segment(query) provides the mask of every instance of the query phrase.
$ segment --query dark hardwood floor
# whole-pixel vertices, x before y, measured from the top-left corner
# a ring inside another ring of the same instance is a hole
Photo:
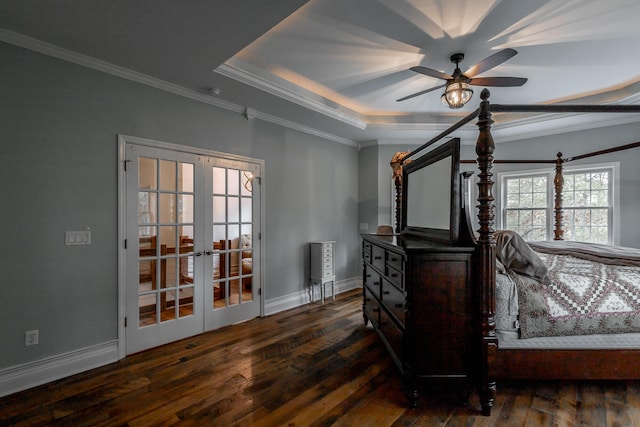
[[[112,425],[151,426],[176,424],[199,426],[490,426],[640,426],[640,381],[601,382],[521,382],[499,383],[498,395],[491,417],[481,417],[477,396],[473,395],[468,406],[459,408],[454,391],[426,390],[419,409],[407,409],[398,372],[374,331],[363,324],[360,290],[339,295],[335,304],[313,304],[201,335],[130,356],[116,363],[0,399],[0,425],[54,425],[77,426]]]

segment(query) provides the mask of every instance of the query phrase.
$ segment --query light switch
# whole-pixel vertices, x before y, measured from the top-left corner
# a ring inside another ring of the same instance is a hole
[[[91,245],[91,230],[82,230],[80,231],[65,231],[65,245]]]

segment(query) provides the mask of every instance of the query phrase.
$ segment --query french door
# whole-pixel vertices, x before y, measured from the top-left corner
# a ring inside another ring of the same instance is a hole
[[[126,223],[125,276],[125,343],[128,354],[259,316],[261,311],[259,245],[253,245],[260,239],[260,191],[253,191],[260,182],[261,164],[131,143],[125,145],[125,218]]]

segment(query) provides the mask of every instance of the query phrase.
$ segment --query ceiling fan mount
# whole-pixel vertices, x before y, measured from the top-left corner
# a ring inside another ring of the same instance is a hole
[[[450,108],[460,108],[470,100],[473,92],[468,86],[472,85],[481,86],[506,87],[512,87],[521,86],[527,82],[527,78],[511,77],[474,77],[501,64],[516,55],[518,53],[514,49],[506,48],[482,60],[471,67],[463,73],[459,70],[459,65],[463,60],[465,55],[462,53],[454,53],[450,58],[451,62],[457,66],[451,75],[440,71],[422,66],[411,67],[410,70],[428,76],[444,80],[447,82],[441,85],[424,90],[404,97],[397,100],[399,102],[445,87],[445,91],[441,97],[444,104]]]
[[[456,67],[458,67],[458,64],[464,60],[464,54],[462,53],[454,53],[450,58],[451,62],[456,64]]]

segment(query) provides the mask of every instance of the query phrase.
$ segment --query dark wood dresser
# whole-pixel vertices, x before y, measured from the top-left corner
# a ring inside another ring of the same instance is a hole
[[[403,375],[408,394],[410,406],[417,406],[419,397],[419,385],[439,385],[444,381],[448,382],[457,381],[461,397],[467,397],[472,369],[472,308],[471,279],[473,246],[457,246],[398,236],[363,235],[363,313],[365,322],[371,322]]]

